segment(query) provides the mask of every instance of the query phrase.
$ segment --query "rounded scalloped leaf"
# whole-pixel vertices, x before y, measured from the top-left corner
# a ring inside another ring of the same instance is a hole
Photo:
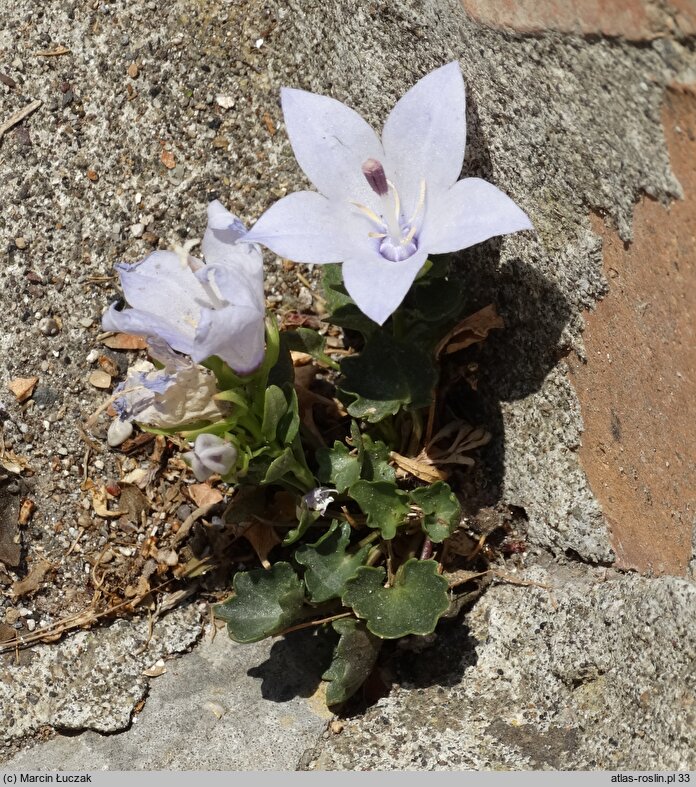
[[[214,614],[227,623],[227,628],[230,638],[241,643],[251,643],[280,632],[294,622],[300,614],[304,603],[304,585],[289,563],[279,561],[269,571],[261,569],[236,573],[233,583],[235,595],[223,603],[214,606]]]
[[[358,456],[352,455],[347,446],[339,441],[335,441],[333,448],[321,448],[317,451],[316,456],[318,467],[318,477],[324,483],[332,484],[340,495],[361,477],[361,461]]]
[[[350,539],[351,528],[347,522],[339,523],[335,520],[332,526],[315,544],[300,546],[295,553],[295,560],[306,568],[304,579],[312,602],[321,603],[341,596],[347,581],[355,575],[357,570],[365,561],[373,545],[367,544],[353,553],[346,552]]]
[[[355,398],[347,407],[350,416],[376,423],[388,416],[396,414],[402,407],[414,409],[430,406],[438,376],[430,354],[416,346],[398,341],[383,331],[372,336],[361,353],[344,358],[341,364],[342,377],[340,389]]]
[[[384,587],[386,573],[384,568],[361,567],[354,578],[348,581],[342,598],[343,604],[352,608],[357,616],[365,620],[369,631],[382,639],[396,639],[410,634],[425,635],[432,633],[439,619],[449,607],[448,582],[444,577],[437,573],[438,565],[435,560],[420,560],[413,558],[402,565],[397,572],[392,587]]]
[[[343,619],[332,622],[332,627],[340,636],[329,668],[321,677],[329,683],[326,690],[326,704],[332,706],[344,702],[356,692],[369,676],[376,662],[381,646],[381,641],[367,631],[363,623],[352,619]]]
[[[395,483],[380,481],[369,481],[361,480],[351,486],[349,490],[349,496],[356,501],[366,515],[368,527],[379,528],[384,539],[389,540],[395,537],[397,529],[407,518],[409,512],[408,495],[396,487]]]
[[[428,486],[415,489],[410,492],[411,501],[423,511],[422,527],[432,541],[439,543],[451,535],[458,527],[461,519],[461,506],[448,484],[442,481],[438,481]]]

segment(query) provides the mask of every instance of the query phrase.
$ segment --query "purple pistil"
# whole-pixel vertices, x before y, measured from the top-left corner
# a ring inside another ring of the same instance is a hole
[[[382,197],[388,194],[388,185],[386,175],[382,165],[377,159],[369,158],[362,165],[362,171],[370,186],[375,193]]]

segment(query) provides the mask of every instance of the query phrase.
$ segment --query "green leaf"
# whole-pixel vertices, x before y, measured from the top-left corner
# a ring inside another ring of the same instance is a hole
[[[244,378],[238,375],[221,359],[217,356],[211,356],[200,364],[212,371],[216,378],[219,390],[225,390],[233,388],[239,388],[243,386],[245,382]]]
[[[346,581],[355,575],[358,568],[364,563],[373,544],[367,544],[353,553],[346,552],[350,541],[351,528],[347,522],[334,521],[330,529],[314,544],[300,546],[295,553],[295,560],[306,568],[304,579],[312,601],[318,603],[341,597]]]
[[[392,483],[396,481],[396,473],[394,468],[389,464],[390,450],[384,442],[380,441],[374,441],[367,435],[362,435],[362,478],[369,481],[384,481]]]
[[[318,361],[333,368],[338,368],[335,362],[326,354],[325,350],[326,338],[316,331],[305,327],[300,327],[294,330],[284,332],[281,334],[289,350],[308,354]]]
[[[290,445],[298,434],[300,425],[299,408],[297,394],[294,387],[286,386],[285,391],[287,406],[287,410],[278,423],[276,431],[276,439],[283,445]]]
[[[288,546],[294,544],[304,535],[307,530],[321,515],[319,511],[313,510],[303,507],[300,513],[297,527],[288,532],[282,543],[283,546]]]
[[[340,384],[341,390],[353,396],[355,400],[346,407],[352,416],[376,423],[389,415],[394,415],[403,407],[415,409],[430,405],[437,380],[437,375],[432,356],[415,346],[399,342],[381,330],[370,338],[360,354],[344,358],[341,364],[341,370],[344,376]]]
[[[268,372],[267,385],[275,385],[282,387],[288,383],[292,384],[294,380],[294,368],[290,354],[290,351],[285,340],[285,332],[281,332],[279,336],[278,357]]]
[[[289,563],[279,561],[268,571],[261,569],[236,573],[233,583],[235,595],[223,603],[214,606],[214,614],[227,623],[227,628],[230,638],[241,643],[251,643],[276,634],[291,625],[300,615],[304,601],[304,593],[303,584]]]
[[[384,539],[388,540],[394,538],[399,525],[405,521],[409,512],[408,495],[397,488],[395,484],[383,481],[373,481],[360,480],[351,486],[349,490],[349,496],[356,501],[367,517],[367,524],[371,527],[379,529]]]
[[[213,397],[215,400],[229,402],[235,404],[235,411],[240,410],[244,412],[248,411],[250,404],[244,396],[238,389],[229,389],[224,391],[221,391]]]
[[[422,525],[424,530],[433,542],[440,543],[454,532],[459,525],[461,518],[461,506],[448,484],[442,481],[438,481],[429,486],[418,488],[410,492],[411,501],[422,510],[424,515]]]
[[[332,626],[340,636],[330,667],[322,676],[329,684],[326,690],[326,702],[329,707],[347,701],[362,686],[374,667],[381,647],[381,641],[366,630],[364,624],[353,619],[345,618],[333,622]]]
[[[455,319],[462,309],[464,290],[463,282],[456,278],[433,278],[428,276],[414,286],[408,298],[407,306],[412,306],[418,313],[419,317],[430,322],[438,322],[450,319]]]
[[[349,487],[361,478],[361,462],[358,456],[352,455],[346,445],[336,440],[333,448],[321,448],[315,453],[318,465],[318,478],[322,483],[332,485],[341,494]]]
[[[432,633],[438,620],[449,607],[447,579],[437,573],[438,565],[436,561],[411,558],[398,569],[392,587],[384,588],[386,573],[385,568],[359,567],[356,577],[348,581],[342,600],[344,605],[352,607],[357,616],[366,620],[368,630],[382,639],[396,639],[410,634],[425,635]]]
[[[341,268],[340,264],[324,264],[322,268],[322,284],[327,310],[330,314],[329,321],[336,325],[358,331],[367,337],[380,328],[376,323],[363,314],[348,294],[343,283]]]
[[[275,385],[271,385],[266,390],[264,401],[264,407],[262,425],[262,432],[265,439],[270,443],[276,439],[276,434],[281,418],[287,413],[288,405],[285,394],[281,388]]]
[[[263,478],[261,483],[268,484],[276,483],[282,480],[289,480],[287,477],[291,475],[302,482],[308,471],[297,459],[292,446],[283,449],[285,450],[271,462]]]

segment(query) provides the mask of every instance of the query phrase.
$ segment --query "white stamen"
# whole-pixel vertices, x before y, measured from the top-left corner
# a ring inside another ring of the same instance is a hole
[[[400,245],[408,245],[412,240],[416,232],[416,227],[412,226],[407,235],[400,241]]]
[[[379,226],[382,227],[384,226],[384,222],[376,213],[366,206],[355,202],[351,202],[351,204],[360,210]]]
[[[394,211],[395,219],[397,226],[399,225],[400,213],[401,209],[400,202],[400,198],[397,190],[395,186],[391,181],[387,180],[388,185],[390,186],[393,192],[394,198]]]
[[[426,185],[425,179],[421,179],[419,193],[419,199],[413,214],[411,218],[409,219],[408,224],[411,226],[424,206],[425,201]]]
[[[191,250],[200,243],[200,239],[188,239],[181,245],[175,242],[172,243],[172,248],[179,258],[182,268],[190,267],[192,271],[198,270],[201,266],[200,264],[196,264],[194,260],[190,255]]]
[[[387,233],[368,232],[368,237],[375,238],[383,239],[383,238],[387,237]]]

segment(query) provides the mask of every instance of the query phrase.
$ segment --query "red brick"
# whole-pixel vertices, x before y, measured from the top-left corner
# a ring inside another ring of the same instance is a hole
[[[636,208],[633,223],[634,240],[628,247],[596,217],[595,228],[604,238],[604,265],[610,288],[607,296],[588,317],[584,336],[587,364],[571,361],[572,377],[580,402],[585,427],[580,454],[581,463],[608,522],[618,567],[638,570],[645,573],[684,575],[689,561],[696,504],[696,214],[696,93],[669,91],[662,114],[672,165],[686,196],[667,208],[645,197]]]
[[[668,34],[690,35],[696,32],[696,0],[668,0],[660,4],[655,0],[462,0],[465,10],[473,19],[487,26],[524,33],[540,33],[549,30],[582,35],[597,34],[634,40],[648,40]]]

